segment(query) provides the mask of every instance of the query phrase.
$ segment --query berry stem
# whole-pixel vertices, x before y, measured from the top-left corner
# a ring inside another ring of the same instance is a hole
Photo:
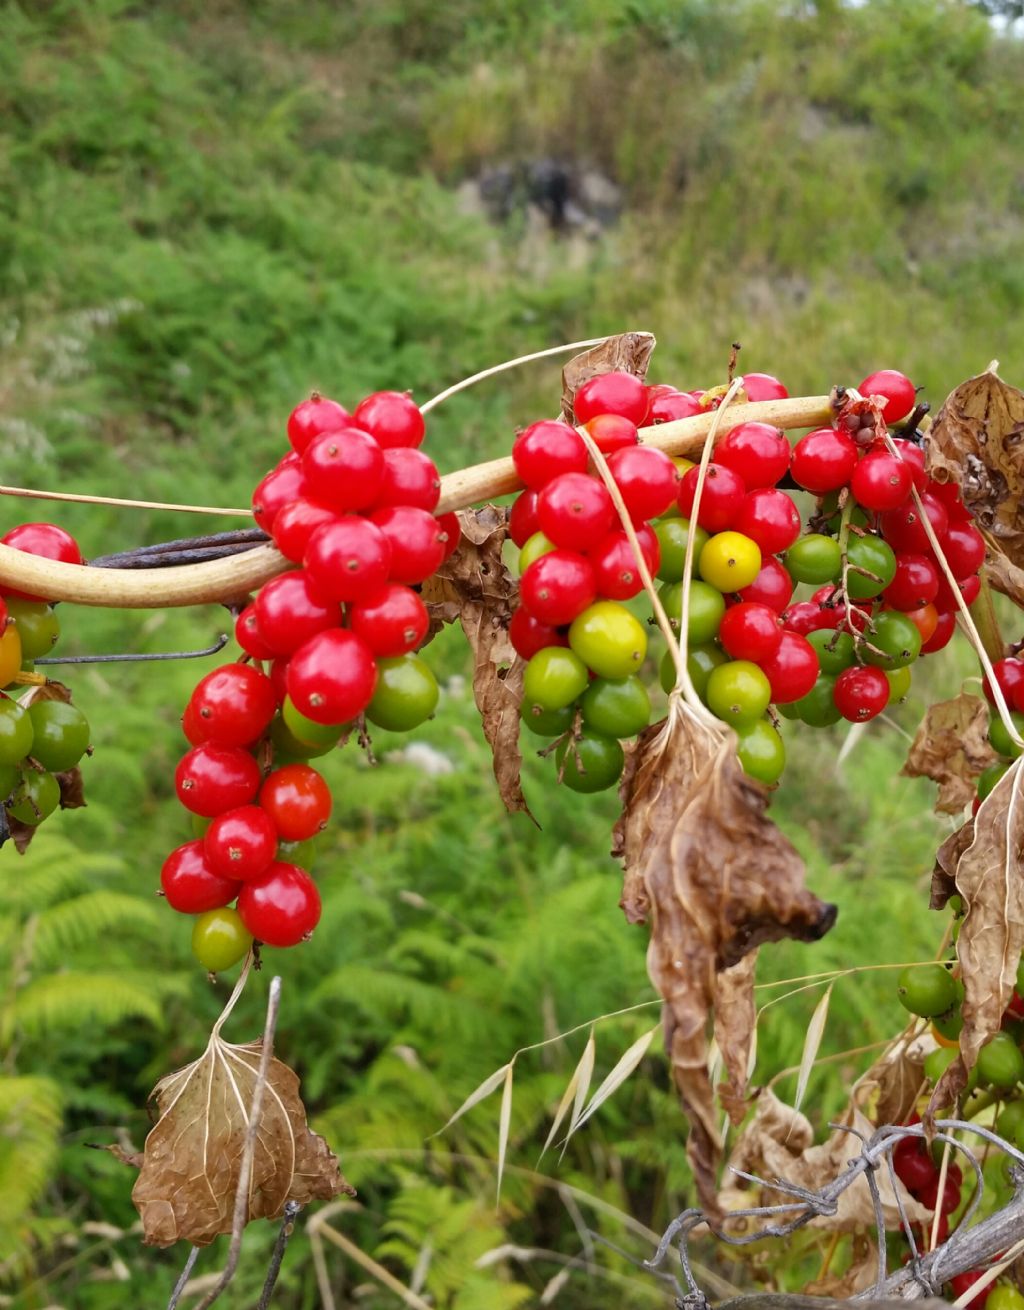
[[[1000,629],[993,602],[991,586],[988,580],[987,571],[984,564],[979,572],[980,588],[979,595],[970,607],[970,612],[978,630],[979,636],[986,652],[992,661],[999,661],[1007,652]]]

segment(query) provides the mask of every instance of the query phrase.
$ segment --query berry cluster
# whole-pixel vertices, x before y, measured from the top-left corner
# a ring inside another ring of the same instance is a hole
[[[50,653],[60,637],[60,623],[53,606],[44,599],[7,588],[0,600],[0,686],[24,693],[19,700],[0,692],[0,793],[8,817],[33,828],[55,811],[62,800],[58,775],[75,768],[90,746],[90,728],[84,713],[67,700],[43,697],[32,686],[46,680],[34,677],[34,661]],[[0,538],[1,544],[49,559],[76,564],[84,562],[77,542],[64,530],[51,523],[28,523],[19,525]]]
[[[1001,759],[984,771],[979,777],[974,805],[975,812],[1008,769],[1011,762],[1021,754],[1021,749],[1012,739],[1000,715],[993,711],[990,721],[989,742]],[[1024,737],[1024,658],[1008,657],[994,663],[993,672],[1002,693],[1018,736]],[[984,693],[991,704],[995,705],[991,687],[986,677],[983,684]]]
[[[687,418],[719,403],[719,392],[683,392],[613,372],[586,382],[575,397],[575,417],[605,455],[633,523],[648,569],[663,582],[659,597],[675,629],[685,631],[688,675],[700,699],[738,734],[738,756],[747,774],[769,785],[781,776],[786,756],[773,712],[817,726],[870,719],[908,691],[911,663],[950,641],[957,601],[921,522],[915,492],[966,602],[977,596],[984,544],[954,488],[928,479],[921,450],[911,439],[890,437],[885,425],[907,419],[915,405],[915,388],[904,375],[887,369],[862,380],[862,395],[883,398],[883,410],[855,403],[832,426],[808,433],[792,448],[782,431],[760,422],[739,423],[720,440],[702,479],[698,467],[638,444],[638,424]],[[560,779],[575,790],[592,791],[613,785],[622,770],[621,740],[644,728],[650,717],[649,695],[638,677],[647,647],[641,624],[624,603],[641,591],[640,573],[605,486],[588,471],[587,449],[577,432],[565,422],[539,422],[519,434],[512,450],[517,470],[527,489],[514,504],[509,531],[520,549],[521,605],[510,626],[514,646],[525,660],[523,720],[532,731],[554,737]],[[743,385],[749,400],[785,398],[785,387],[771,375],[746,375]],[[784,487],[816,497],[805,533],[800,507]],[[660,673],[666,692],[677,682],[672,655],[666,651]],[[690,537],[695,568],[684,592],[685,559]],[[799,583],[816,589],[808,598],[793,599]]]
[[[320,896],[309,873],[314,841],[331,815],[331,791],[308,760],[325,754],[366,721],[391,731],[410,731],[433,713],[439,693],[432,671],[415,652],[428,634],[429,614],[415,587],[434,573],[459,541],[456,515],[434,516],[441,483],[434,463],[419,448],[425,429],[421,411],[404,393],[378,392],[364,399],[351,415],[337,402],[315,395],[292,411],[287,428],[291,449],[260,482],[253,495],[253,515],[284,556],[298,566],[270,580],[238,615],[235,631],[244,659],[214,670],[199,682],[183,714],[182,727],[191,747],[176,769],[177,795],[194,817],[195,839],[173,851],[162,866],[162,891],[173,908],[196,916],[192,950],[210,972],[226,968],[243,956],[254,941],[287,948],[308,937],[320,918]]]

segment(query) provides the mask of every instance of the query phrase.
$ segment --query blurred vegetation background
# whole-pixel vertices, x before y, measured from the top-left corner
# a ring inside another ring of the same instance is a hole
[[[1010,381],[1024,374],[1024,47],[972,5],[945,0],[773,3],[750,0],[348,0],[0,0],[0,426],[6,483],[239,506],[283,448],[285,415],[314,386],[350,405],[373,387],[412,388],[420,400],[490,363],[561,342],[637,327],[658,334],[652,378],[690,387],[721,382],[731,341],[742,341],[741,367],[780,374],[793,394],[818,393],[887,365],[910,373],[933,403],[996,356]],[[645,934],[624,925],[608,843],[615,798],[560,795],[544,762],[527,760],[527,791],[542,828],[501,812],[466,683],[466,649],[451,632],[429,649],[446,691],[419,753],[380,739],[376,771],[349,750],[328,763],[337,809],[318,862],[326,912],[312,945],[267,957],[230,1027],[239,1041],[260,1030],[269,971],[285,979],[277,1052],[300,1072],[312,1118],[338,1151],[361,1205],[333,1220],[356,1244],[435,1305],[457,1310],[671,1304],[667,1289],[633,1264],[692,1194],[684,1157],[685,1124],[668,1089],[660,1046],[560,1156],[539,1150],[593,1019],[630,1006],[647,1008],[596,1023],[597,1079],[658,1016],[644,968]],[[50,821],[23,860],[4,850],[0,894],[0,1306],[163,1306],[185,1253],[140,1248],[127,1169],[87,1143],[143,1140],[151,1084],[198,1054],[232,980],[210,985],[189,957],[189,926],[153,898],[163,854],[188,836],[171,792],[180,714],[197,665],[83,667],[67,677],[95,729],[86,808]],[[774,811],[807,859],[812,886],[841,907],[837,929],[822,944],[767,949],[762,981],[922,958],[936,950],[944,925],[921,911],[938,825],[927,784],[894,778],[922,707],[972,672],[966,650],[950,650],[919,673],[911,699],[839,761],[844,731],[787,728],[791,762]],[[430,421],[427,447],[443,471],[507,451],[515,428],[555,408],[559,362],[522,368],[451,400]],[[862,973],[839,982],[807,1104],[821,1129],[870,1055],[841,1054],[882,1040],[902,1024],[890,973]],[[206,645],[225,625],[224,611],[107,613],[61,608],[65,651],[150,651]],[[182,515],[66,506],[52,511],[92,555],[219,525]],[[430,1138],[469,1092],[519,1048],[552,1039],[517,1060],[508,1168],[496,1206],[497,1102],[488,1100],[443,1136]],[[819,986],[771,1007],[761,1021],[756,1083],[797,1064]],[[723,1287],[762,1281],[801,1286],[819,1265],[796,1241],[736,1267],[708,1247]],[[328,1248],[325,1273],[338,1305],[393,1307],[397,1298],[340,1252]],[[273,1304],[297,1309],[322,1305],[308,1239],[300,1223]],[[225,1307],[253,1305],[274,1232],[255,1224]],[[6,500],[4,526],[50,511]],[[219,1269],[220,1244],[203,1254],[197,1273]],[[628,1254],[591,1246],[592,1229]]]

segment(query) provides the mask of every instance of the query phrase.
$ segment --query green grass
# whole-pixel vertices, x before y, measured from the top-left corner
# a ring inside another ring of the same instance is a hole
[[[633,327],[659,336],[652,377],[691,386],[720,381],[732,340],[743,341],[742,365],[783,375],[793,394],[815,394],[884,365],[904,368],[934,402],[997,356],[1010,379],[1024,372],[1024,208],[1013,134],[1024,109],[1020,43],[999,42],[971,8],[941,0],[876,0],[855,9],[746,2],[573,0],[557,7],[493,0],[129,4],[124,0],[0,3],[0,423],[7,483],[238,506],[283,447],[285,414],[313,386],[350,403],[375,386],[411,387],[420,400],[486,365],[555,343]],[[551,786],[551,764],[528,757],[525,788],[541,827],[501,811],[469,692],[464,643],[448,632],[427,653],[446,686],[437,718],[415,735],[451,762],[441,777],[386,757],[406,743],[381,740],[374,771],[350,748],[326,765],[338,808],[318,862],[325,918],[311,945],[267,960],[285,979],[278,1052],[300,1070],[312,1117],[339,1151],[364,1208],[338,1222],[407,1284],[430,1242],[425,1291],[451,1310],[535,1300],[557,1265],[473,1264],[504,1241],[576,1254],[580,1241],[558,1185],[581,1188],[586,1223],[642,1259],[651,1249],[614,1211],[660,1230],[693,1196],[659,1038],[640,1069],[565,1151],[537,1161],[551,1114],[598,1016],[645,1003],[648,1008],[596,1025],[598,1079],[658,1016],[644,962],[646,939],[618,911],[619,872],[607,855],[615,798],[564,796]],[[85,1143],[145,1135],[147,1089],[199,1052],[228,986],[210,987],[189,960],[188,927],[152,900],[163,854],[189,835],[171,795],[179,715],[198,668],[174,663],[80,669],[67,676],[95,728],[86,808],[51,822],[0,888],[0,1115],[30,1101],[15,1154],[1,1154],[0,1284],[18,1307],[139,1305],[168,1290],[184,1256],[139,1247],[125,1166]],[[774,813],[807,862],[809,883],[841,911],[824,942],[764,948],[760,981],[924,958],[937,949],[943,922],[922,912],[931,855],[943,832],[925,783],[896,778],[906,741],[880,723],[836,766],[844,731],[787,731],[791,761]],[[453,186],[488,165],[545,155],[603,169],[624,191],[623,219],[589,247],[492,227],[460,211]],[[431,418],[427,447],[444,471],[507,451],[514,429],[558,405],[558,363],[511,373],[455,398]],[[65,650],[156,651],[204,646],[225,626],[225,611],[107,613],[61,607]],[[879,969],[836,982],[822,1055],[881,1041],[902,1023],[889,972]],[[220,524],[180,514],[65,506],[54,512],[92,555]],[[507,1177],[494,1207],[497,1097],[430,1139],[464,1097],[516,1050],[583,1027],[517,1059]],[[798,1063],[819,986],[770,1007],[759,1020],[758,1083]],[[570,1306],[652,1300],[653,1282],[615,1254],[601,1254],[616,1283],[572,1277],[559,1301]],[[867,1057],[845,1057],[814,1071],[806,1103],[822,1131]],[[927,700],[955,689],[969,662],[952,654],[924,668],[898,725],[911,732]],[[318,1304],[307,1235],[297,1232],[275,1305]],[[255,1225],[228,1307],[253,1304],[273,1233]],[[239,1039],[259,1030],[265,987],[257,977],[231,1025]],[[334,1286],[363,1277],[330,1252]],[[4,523],[48,512],[8,502]],[[361,1300],[382,1310],[394,1300],[376,1288]]]

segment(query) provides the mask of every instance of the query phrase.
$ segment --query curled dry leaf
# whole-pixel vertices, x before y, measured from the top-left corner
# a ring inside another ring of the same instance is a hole
[[[940,482],[952,481],[960,486],[963,501],[986,537],[993,555],[1002,554],[1019,569],[1024,567],[1024,393],[1000,380],[993,368],[959,385],[948,397],[924,440],[926,466],[931,477]]]
[[[1000,550],[991,548],[993,544],[989,538],[989,550],[984,570],[984,574],[992,587],[1008,597],[1019,607],[1024,608],[1024,567],[1013,564]]]
[[[723,978],[761,943],[788,937],[816,941],[835,921],[836,908],[822,903],[803,887],[804,865],[790,843],[766,817],[767,791],[745,777],[736,756],[734,735],[707,724],[673,696],[668,719],[643,733],[622,786],[623,810],[615,831],[615,852],[626,866],[622,906],[630,922],[651,921],[648,971],[665,1002],[666,1045],[676,1086],[691,1123],[687,1150],[704,1206],[714,1211],[716,1176],[721,1147],[708,1071],[707,1022],[716,1005],[720,1006],[717,1038],[730,1078],[731,1113],[744,1092],[753,1019],[752,1003],[743,994],[753,985],[750,966]]]
[[[610,372],[626,372],[644,380],[656,342],[655,336],[646,332],[630,332],[611,337],[602,343],[572,358],[564,367],[562,373],[562,414],[567,423],[575,423],[573,408],[576,390],[591,377]]]
[[[962,1090],[981,1047],[1000,1030],[1002,1017],[1015,988],[1017,967],[1024,947],[1024,770],[1023,758],[1015,761],[982,804],[972,822],[940,847],[938,872],[933,877],[933,904],[940,899],[951,878],[965,908],[956,948],[965,990],[959,1056],[947,1069],[932,1094],[928,1109],[932,1114],[952,1103]]]
[[[492,750],[494,772],[502,800],[510,812],[530,812],[521,787],[520,708],[524,664],[515,653],[508,636],[508,625],[518,601],[518,585],[502,561],[502,548],[507,535],[507,510],[491,505],[459,514],[462,533],[460,546],[423,587],[422,594],[436,629],[458,619],[474,655],[473,691],[485,736]]]
[[[141,1170],[131,1193],[141,1218],[145,1244],[163,1247],[184,1239],[199,1247],[232,1230],[233,1210],[251,1106],[260,1063],[261,1042],[233,1046],[215,1032],[201,1058],[162,1079],[153,1090],[160,1117],[146,1139]],[[328,1200],[340,1193],[353,1194],[325,1140],[308,1128],[297,1075],[284,1063],[273,1057],[270,1061],[250,1180],[247,1220],[279,1217],[288,1199],[304,1205],[315,1199]]]
[[[997,757],[988,740],[988,708],[983,698],[962,692],[955,698],[930,705],[917,731],[902,770],[903,776],[931,778],[940,785],[934,808],[940,813],[959,814],[975,795],[977,778]]]

